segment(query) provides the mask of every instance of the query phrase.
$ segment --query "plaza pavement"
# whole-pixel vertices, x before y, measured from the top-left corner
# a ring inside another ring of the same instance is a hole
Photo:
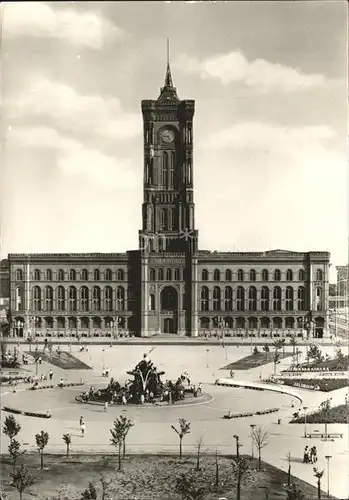
[[[213,400],[205,404],[161,407],[110,407],[106,413],[102,407],[76,403],[75,398],[85,387],[81,387],[36,391],[24,391],[29,385],[19,384],[15,395],[6,385],[2,389],[2,404],[16,408],[52,412],[52,418],[40,420],[28,417],[16,416],[22,426],[20,438],[27,449],[34,449],[34,434],[42,429],[48,432],[50,436],[47,452],[64,452],[62,434],[68,432],[72,433],[72,452],[101,452],[110,453],[115,450],[109,444],[111,423],[121,413],[136,422],[128,437],[128,449],[131,453],[144,452],[177,452],[178,436],[169,428],[181,416],[191,421],[191,433],[184,438],[184,451],[194,451],[196,441],[200,436],[204,436],[204,448],[213,451],[217,449],[222,453],[235,453],[234,433],[239,435],[243,453],[251,454],[250,424],[261,425],[269,432],[269,444],[263,449],[262,456],[269,463],[284,470],[288,467],[287,454],[291,453],[292,474],[314,485],[316,481],[311,465],[302,463],[304,445],[317,445],[319,460],[317,465],[320,470],[325,469],[321,489],[327,489],[327,475],[325,455],[330,453],[330,493],[338,498],[349,499],[349,438],[348,425],[328,425],[328,432],[342,432],[344,437],[333,442],[324,442],[319,439],[303,439],[304,425],[286,423],[300,406],[294,398],[274,393],[214,386],[213,382],[217,377],[228,376],[229,371],[219,369],[230,362],[251,354],[251,347],[189,346],[184,347],[176,345],[161,346],[128,346],[118,345],[113,347],[91,346],[88,352],[79,352],[77,346],[72,346],[72,353],[91,366],[93,370],[70,371],[52,367],[56,384],[61,377],[70,381],[79,381],[82,377],[87,385],[104,386],[109,382],[101,376],[103,364],[109,367],[111,376],[120,381],[127,379],[126,370],[132,370],[144,353],[155,347],[150,356],[155,365],[166,372],[164,378],[175,379],[182,371],[187,370],[193,383],[203,382],[203,391],[213,395]],[[273,363],[245,371],[235,371],[235,379],[258,382],[260,376],[264,379],[273,372]],[[264,409],[278,406],[281,410],[276,414],[229,420],[221,419],[227,410],[235,412]],[[317,408],[320,402],[327,398],[328,394],[296,389],[303,399],[303,406],[308,406],[310,411]],[[347,388],[330,393],[333,405],[343,404]],[[83,414],[86,424],[86,434],[84,438],[80,437],[79,418]],[[307,424],[307,431],[323,430],[323,424]],[[279,371],[291,363],[291,358],[287,358],[277,365]],[[8,440],[1,434],[1,451],[6,452]],[[44,363],[39,366],[39,373],[48,372],[51,365]],[[332,348],[324,347],[322,352],[332,354]],[[282,424],[276,423],[280,417]],[[292,400],[296,407],[291,407]],[[28,369],[35,369],[29,365]]]

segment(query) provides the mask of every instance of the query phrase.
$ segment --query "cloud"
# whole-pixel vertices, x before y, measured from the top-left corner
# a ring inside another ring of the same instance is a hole
[[[86,182],[98,188],[105,189],[115,189],[115,187],[123,189],[131,189],[140,181],[130,167],[130,160],[122,158],[111,157],[98,150],[86,147],[84,144],[76,140],[65,136],[53,128],[41,126],[37,127],[13,126],[8,131],[6,138],[6,145],[10,150],[20,147],[28,148],[28,155],[40,155],[45,148],[55,152],[54,163],[66,178],[80,178],[82,182]]]
[[[325,76],[320,74],[305,74],[300,69],[287,66],[277,63],[272,63],[263,59],[257,59],[253,61],[248,61],[246,57],[239,51],[234,51],[227,54],[223,54],[202,60],[184,54],[178,58],[174,65],[180,70],[188,74],[198,74],[203,80],[210,79],[219,79],[222,85],[227,85],[234,82],[241,82],[250,87],[256,88],[262,92],[266,92],[274,90],[289,92],[300,90],[306,90],[314,87],[323,86],[326,82]]]
[[[97,94],[81,95],[74,89],[66,84],[54,82],[44,77],[39,77],[31,80],[22,93],[7,100],[7,117],[21,119],[25,117],[51,117],[57,127],[66,130],[71,130],[77,133],[94,133],[109,139],[122,139],[140,134],[141,128],[141,117],[137,114],[124,111],[118,98],[112,97],[105,97]]]
[[[63,8],[41,2],[15,2],[3,4],[3,24],[5,36],[10,36],[17,37],[28,36],[38,38],[49,38],[65,40],[77,46],[84,46],[95,49],[100,49],[108,39],[123,39],[126,35],[124,31],[110,22],[99,14],[87,11],[82,12],[76,9],[73,5]]]

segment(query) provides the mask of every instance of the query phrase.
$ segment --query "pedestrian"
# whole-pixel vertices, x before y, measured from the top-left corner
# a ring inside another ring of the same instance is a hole
[[[86,426],[84,422],[81,424],[81,431],[82,437],[84,437],[85,433]]]
[[[41,356],[39,356],[38,361],[40,365],[42,364],[42,360]]]
[[[102,377],[105,377],[106,376],[106,372],[105,368],[103,368],[102,373]]]
[[[313,446],[311,449],[311,463],[315,464],[317,461],[317,451],[316,446]]]
[[[79,425],[81,426],[84,422],[82,415],[80,418]]]
[[[109,369],[107,366],[105,369],[105,376],[108,377],[109,377]]]
[[[15,381],[13,388],[13,393],[17,393],[16,392],[17,385]]]
[[[51,368],[49,371],[49,379],[52,380],[53,376],[53,372]]]
[[[108,408],[108,404],[107,400],[104,404],[104,411],[107,412]]]
[[[309,450],[307,445],[304,450],[303,461],[303,463],[309,463]]]
[[[145,400],[145,397],[143,393],[142,392],[141,396],[140,400],[141,398],[141,404],[144,404]]]
[[[64,382],[62,377],[61,377],[59,385],[60,388],[63,388]]]

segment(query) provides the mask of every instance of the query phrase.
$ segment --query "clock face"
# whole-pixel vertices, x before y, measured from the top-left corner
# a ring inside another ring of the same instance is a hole
[[[161,137],[162,141],[167,143],[171,143],[173,142],[175,138],[175,134],[173,130],[167,129],[166,129],[161,132]]]

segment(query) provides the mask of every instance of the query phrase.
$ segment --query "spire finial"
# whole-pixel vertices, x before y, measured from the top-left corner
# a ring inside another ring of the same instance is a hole
[[[167,64],[165,82],[165,87],[172,88],[173,86],[172,78],[171,74],[169,58],[170,50],[170,42],[168,37],[167,39]]]

